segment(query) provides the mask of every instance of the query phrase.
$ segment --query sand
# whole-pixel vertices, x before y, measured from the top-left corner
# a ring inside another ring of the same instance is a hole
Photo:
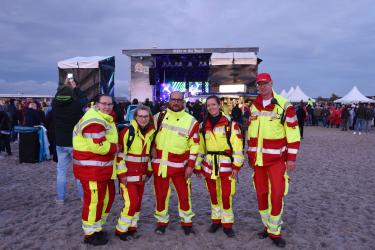
[[[283,235],[287,242],[287,249],[375,249],[373,242],[375,238],[375,155],[375,132],[361,136],[331,128],[313,127],[305,127],[305,138],[302,143],[297,163],[297,171],[290,173],[291,179],[290,194],[285,198]],[[78,196],[71,171],[68,178],[68,190],[67,199],[64,205],[58,205],[54,203],[55,191],[56,165],[53,161],[34,164],[18,164],[18,144],[13,144],[14,155],[8,158],[3,152],[0,161],[1,174],[0,179],[0,249],[80,249],[95,248],[84,244],[80,218],[81,210],[81,202]],[[257,239],[257,233],[262,227],[257,208],[256,196],[251,181],[252,171],[246,163],[239,175],[239,182],[234,202],[236,238],[228,239],[221,230],[214,234],[207,233],[210,222],[210,206],[208,194],[203,184],[203,180],[193,177],[192,184],[193,191],[192,195],[193,209],[196,214],[194,219],[195,235],[185,236],[178,223],[176,194],[173,192],[170,206],[171,220],[165,236],[154,234],[155,220],[153,216],[154,200],[151,183],[147,183],[143,203],[139,231],[142,235],[140,239],[124,242],[115,237],[113,233],[122,205],[121,197],[116,193],[115,202],[105,228],[109,235],[109,243],[105,246],[96,249],[222,249],[277,249],[269,239]]]

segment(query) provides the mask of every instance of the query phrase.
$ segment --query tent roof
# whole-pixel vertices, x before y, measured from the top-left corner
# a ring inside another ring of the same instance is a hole
[[[285,89],[282,89],[282,90],[279,95],[283,96],[284,97],[288,96],[287,95],[287,93]]]
[[[371,99],[368,98],[361,93],[356,86],[352,86],[354,87],[343,97],[334,101],[336,103],[341,103],[346,104],[350,103],[369,102],[374,103],[375,101]]]
[[[294,87],[293,86],[291,87],[290,88],[285,97],[288,98],[288,96],[294,92]]]
[[[93,56],[89,57],[77,57],[71,58],[61,61],[58,62],[58,67],[62,69],[73,68],[98,68],[99,66],[99,62],[109,58],[111,58],[111,56]]]
[[[315,101],[315,100],[306,95],[299,86],[297,86],[294,91],[290,94],[289,94],[287,98],[288,98],[290,102],[300,102],[302,100],[303,102],[307,102],[309,98],[311,101]]]

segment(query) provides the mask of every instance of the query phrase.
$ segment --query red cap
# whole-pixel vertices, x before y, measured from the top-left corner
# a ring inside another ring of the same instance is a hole
[[[269,73],[262,73],[258,74],[256,78],[256,82],[270,82],[272,81],[271,77]]]

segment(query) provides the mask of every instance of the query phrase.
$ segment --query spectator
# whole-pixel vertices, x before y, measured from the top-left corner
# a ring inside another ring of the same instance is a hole
[[[7,113],[3,109],[5,107],[1,107],[2,109],[1,111],[0,109],[0,152],[6,150],[6,151],[8,155],[12,155],[10,144],[11,124],[10,120]]]
[[[366,115],[366,109],[363,103],[359,103],[359,106],[357,110],[356,111],[356,121],[355,132],[354,130],[353,134],[356,134],[357,131],[360,136],[363,129],[365,123]]]
[[[40,116],[37,110],[37,106],[36,103],[32,102],[30,102],[28,107],[26,111],[25,118],[25,126],[33,127],[34,126],[41,125],[41,121]]]

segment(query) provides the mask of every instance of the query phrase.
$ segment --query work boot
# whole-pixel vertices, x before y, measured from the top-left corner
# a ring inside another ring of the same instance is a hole
[[[227,237],[231,238],[235,237],[235,233],[233,229],[231,228],[223,228],[223,232],[227,235]]]
[[[141,238],[139,237],[142,235],[138,234],[137,230],[132,230],[134,231],[130,231],[128,232],[131,237],[135,239]]]
[[[221,226],[221,224],[216,224],[212,223],[208,230],[209,233],[215,233]]]
[[[128,232],[120,233],[116,233],[116,237],[117,235],[120,239],[120,240],[124,241],[128,241],[132,239],[132,238],[129,231]]]
[[[283,238],[279,237],[277,238],[271,238],[271,239],[276,246],[282,248],[284,248],[286,246],[286,242]]]
[[[87,236],[85,236],[84,241],[85,244],[96,245],[104,245],[108,243],[108,239],[106,238],[102,232],[96,232],[91,235]]]
[[[257,233],[259,239],[264,239],[268,237],[269,236],[266,228],[261,232]]]
[[[166,226],[158,225],[155,230],[155,233],[161,235],[165,234],[166,228]]]
[[[192,227],[193,226],[182,226],[182,228],[184,232],[185,235],[195,234],[195,232]]]

